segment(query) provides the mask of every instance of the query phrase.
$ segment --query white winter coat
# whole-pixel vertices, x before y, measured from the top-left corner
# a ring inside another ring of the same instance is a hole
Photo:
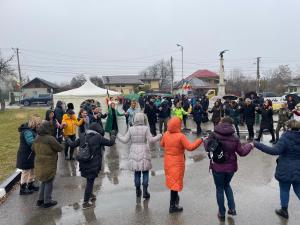
[[[147,121],[146,117],[144,113],[136,113],[134,120],[134,126],[130,127],[127,132],[125,136],[118,135],[117,137],[121,142],[126,143],[131,142],[129,157],[128,162],[128,169],[134,171],[149,171],[152,167],[151,160],[151,156],[150,152],[149,143],[153,143],[160,140],[161,134],[156,135],[158,136],[153,137],[148,126],[146,121]]]

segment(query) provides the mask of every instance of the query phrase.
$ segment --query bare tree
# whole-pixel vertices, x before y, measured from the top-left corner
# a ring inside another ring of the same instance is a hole
[[[83,85],[86,81],[86,79],[84,75],[83,74],[79,74],[81,75],[78,75],[72,78],[71,82],[70,83],[71,88],[77,88]]]
[[[5,110],[5,95],[6,97],[8,92],[12,87],[12,83],[16,77],[16,75],[13,69],[11,68],[10,63],[13,60],[13,56],[12,56],[7,59],[4,59],[0,54],[0,96],[1,110]]]
[[[92,76],[91,78],[90,76],[90,81],[94,84],[99,87],[104,88],[104,84],[102,78],[99,76]]]
[[[140,75],[146,77],[151,77],[161,79],[161,83],[160,88],[161,90],[165,90],[170,91],[171,89],[172,75],[171,66],[171,62],[168,60],[166,61],[162,59],[153,65],[140,72]]]

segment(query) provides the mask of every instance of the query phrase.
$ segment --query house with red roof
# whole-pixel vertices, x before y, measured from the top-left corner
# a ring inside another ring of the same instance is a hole
[[[193,73],[184,79],[178,82],[174,87],[175,92],[178,93],[182,93],[182,87],[186,85],[190,86],[190,90],[183,90],[184,95],[185,94],[191,94],[200,95],[205,94],[208,90],[213,89],[217,91],[217,86],[219,82],[219,75],[216,73],[205,69],[203,70],[198,70]]]

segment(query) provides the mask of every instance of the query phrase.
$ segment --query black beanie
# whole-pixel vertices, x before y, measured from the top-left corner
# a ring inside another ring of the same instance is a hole
[[[67,109],[75,110],[74,109],[74,107],[73,103],[68,103],[67,105]]]

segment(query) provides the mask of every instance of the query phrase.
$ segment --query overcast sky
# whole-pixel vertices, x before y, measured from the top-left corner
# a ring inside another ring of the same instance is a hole
[[[181,77],[181,50],[175,45],[178,43],[184,46],[184,74],[188,75],[198,69],[207,69],[218,71],[218,52],[225,49],[231,50],[225,54],[225,69],[228,74],[233,68],[240,68],[248,76],[254,75],[256,67],[254,59],[260,55],[262,71],[274,68],[281,64],[290,66],[293,71],[299,71],[300,65],[300,31],[299,27],[300,17],[300,0],[144,0],[0,0],[0,46],[2,55],[6,56],[13,53],[12,48],[20,48],[21,71],[32,78],[38,76],[53,81],[70,80],[75,74],[82,73],[90,75],[122,75],[137,74],[144,68],[152,64],[161,58],[168,59],[173,55],[176,75],[177,80]]]

